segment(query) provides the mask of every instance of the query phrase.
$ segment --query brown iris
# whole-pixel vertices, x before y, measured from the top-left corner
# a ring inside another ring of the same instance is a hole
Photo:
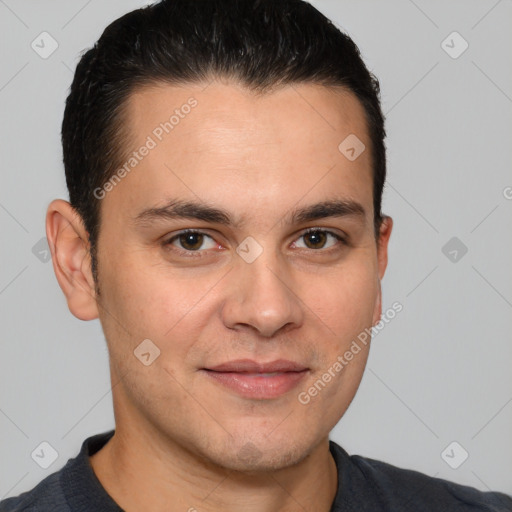
[[[179,240],[183,248],[190,250],[198,250],[202,246],[204,239],[204,235],[200,233],[184,233],[179,236]]]
[[[306,246],[312,249],[316,249],[321,248],[325,245],[327,237],[326,233],[322,231],[312,231],[303,235],[305,242]]]

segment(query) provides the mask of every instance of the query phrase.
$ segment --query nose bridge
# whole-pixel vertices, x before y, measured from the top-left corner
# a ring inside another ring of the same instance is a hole
[[[302,321],[302,310],[300,301],[293,291],[293,283],[289,282],[289,274],[275,252],[268,250],[264,250],[254,259],[246,259],[243,252],[239,252],[240,258],[236,261],[232,276],[234,285],[231,289],[224,308],[223,315],[225,324],[231,328],[240,328],[244,325],[249,326],[258,331],[262,336],[269,337],[287,325],[299,326]],[[239,249],[247,249],[242,243]],[[249,251],[255,249],[249,247]]]

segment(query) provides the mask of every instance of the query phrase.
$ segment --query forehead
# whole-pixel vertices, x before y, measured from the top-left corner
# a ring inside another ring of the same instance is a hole
[[[362,139],[367,138],[367,129],[364,109],[354,94],[342,88],[326,87],[314,84],[297,84],[281,86],[273,91],[260,94],[234,83],[215,81],[209,84],[191,84],[180,86],[173,86],[166,84],[154,84],[143,86],[130,95],[127,102],[127,120],[134,136],[152,134],[159,139],[171,133],[174,141],[193,138],[195,152],[210,148],[212,142],[222,142],[223,137],[247,145],[286,142],[284,135],[288,134],[300,143],[307,139],[317,145],[324,139],[326,143],[337,146],[336,141],[350,129]],[[217,137],[217,141],[207,138],[208,132]],[[324,138],[329,131],[332,137]],[[293,132],[288,130],[293,124]]]
[[[287,208],[302,201],[306,203],[338,196],[364,202],[371,211],[372,197],[372,176],[369,140],[364,109],[353,93],[312,84],[288,85],[266,94],[257,94],[237,84],[213,82],[178,86],[164,84],[145,86],[131,95],[127,103],[125,121],[131,134],[127,157],[144,146],[151,147],[110,195],[109,202],[124,193],[123,204],[133,211],[164,204],[170,198],[193,198],[208,203],[250,212],[259,208],[269,213],[281,207]],[[365,150],[354,161],[343,153],[345,139],[352,142],[354,135]]]

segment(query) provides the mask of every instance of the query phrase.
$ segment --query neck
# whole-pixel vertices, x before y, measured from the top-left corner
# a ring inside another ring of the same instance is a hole
[[[336,465],[330,452],[328,438],[323,439],[302,462],[290,467],[266,473],[233,471],[213,464],[199,457],[178,444],[156,433],[118,426],[114,435],[104,447],[89,459],[97,477],[113,500],[127,512],[142,510],[150,512],[164,510],[168,512],[211,512],[221,510],[228,512],[243,510],[249,512],[302,512],[306,511],[329,512],[335,497],[338,485]]]

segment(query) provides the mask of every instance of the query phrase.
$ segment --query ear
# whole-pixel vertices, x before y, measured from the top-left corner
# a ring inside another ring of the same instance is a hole
[[[89,249],[89,237],[81,218],[69,202],[59,199],[51,202],[47,210],[46,223],[46,233],[52,257],[54,271],[59,284],[66,298],[69,309],[73,315],[82,320],[90,320],[98,318],[95,287],[91,267],[91,261]]]
[[[391,235],[393,224],[393,219],[388,216],[384,216],[380,227],[378,244],[377,248],[378,270],[378,292],[375,305],[373,317],[373,325],[378,323],[382,314],[382,296],[381,281],[385,273],[388,261],[388,243]]]

